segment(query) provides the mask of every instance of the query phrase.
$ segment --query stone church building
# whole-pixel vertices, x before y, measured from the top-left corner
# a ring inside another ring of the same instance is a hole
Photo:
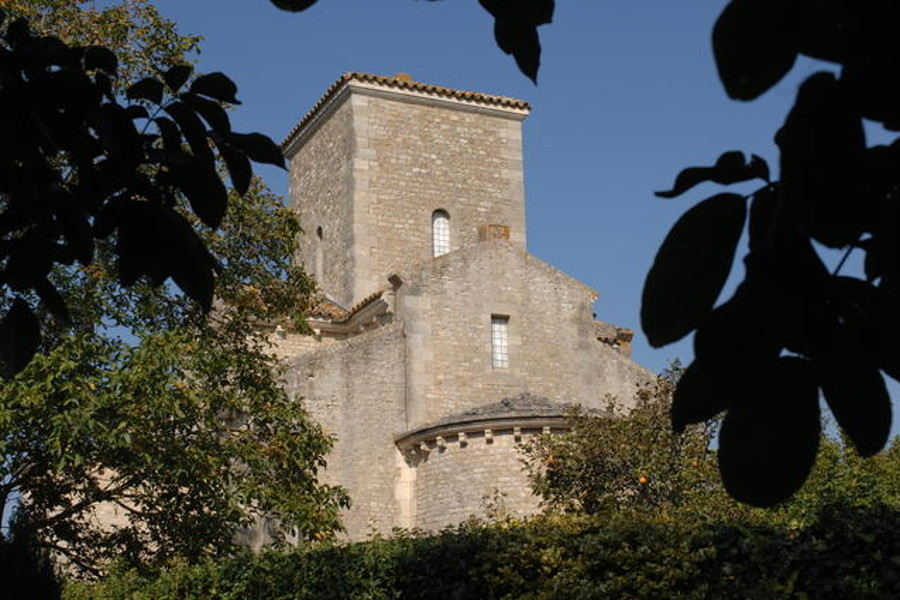
[[[517,445],[531,435],[565,429],[565,409],[574,404],[601,409],[607,393],[626,399],[652,375],[630,360],[630,331],[593,319],[598,292],[529,254],[526,249],[521,125],[531,110],[526,102],[506,97],[461,91],[413,81],[407,76],[386,77],[350,72],[334,83],[282,143],[290,164],[290,196],[304,229],[298,258],[317,279],[324,298],[310,319],[314,337],[276,329],[277,352],[286,361],[288,392],[303,399],[311,413],[337,441],[328,461],[325,478],[348,489],[354,504],[343,519],[351,540],[395,527],[437,529],[483,513],[492,498],[514,514],[534,512],[538,505],[522,472]]]

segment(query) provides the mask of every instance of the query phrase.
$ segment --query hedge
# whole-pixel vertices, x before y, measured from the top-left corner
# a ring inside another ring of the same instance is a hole
[[[681,515],[626,517],[543,516],[523,523],[512,520],[489,524],[469,524],[431,535],[408,532],[355,544],[323,544],[286,552],[265,552],[196,565],[178,564],[153,575],[131,571],[114,574],[100,583],[70,583],[64,587],[65,600],[197,600],[416,599],[420,598],[463,599],[732,599],[900,598],[900,512],[882,507],[826,512],[816,523],[802,530],[707,521]]]

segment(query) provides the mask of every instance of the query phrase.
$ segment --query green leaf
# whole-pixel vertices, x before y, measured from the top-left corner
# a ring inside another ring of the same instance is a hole
[[[737,244],[746,219],[746,200],[737,194],[720,194],[704,201],[691,208],[678,220],[660,247],[645,283],[642,299],[641,318],[643,328],[651,345],[658,347],[677,341],[696,328],[711,310],[731,269]]]
[[[736,499],[754,506],[767,507],[789,498],[805,481],[815,461],[821,430],[817,386],[810,361],[794,357],[782,357],[778,361],[771,378],[756,388],[759,392],[731,408],[724,420],[719,438],[719,467],[726,490]]]
[[[179,92],[182,87],[187,81],[193,70],[191,66],[187,65],[176,65],[167,70],[163,76],[166,85],[173,94]]]
[[[725,8],[716,23],[713,32],[713,48],[719,75],[729,97],[739,100],[751,100],[761,95],[779,81],[792,67],[797,57],[797,42],[795,38],[798,25],[797,2],[778,0],[732,0]]]
[[[193,81],[189,89],[191,93],[202,95],[213,99],[232,104],[240,104],[236,97],[237,87],[230,78],[220,72],[213,72],[199,77]]]
[[[739,151],[730,151],[722,154],[717,160],[716,164],[711,167],[690,167],[683,170],[677,177],[672,190],[655,192],[656,197],[671,198],[677,197],[698,184],[709,181],[726,185],[758,178],[764,181],[769,181],[769,171],[767,163],[757,155],[752,155],[750,160],[746,161],[744,154]]]
[[[232,133],[224,137],[229,143],[244,151],[253,161],[285,168],[284,157],[280,147],[272,141],[269,137],[262,134],[253,132],[248,134]]]
[[[164,84],[160,81],[152,77],[148,77],[140,80],[128,87],[126,91],[126,97],[130,99],[142,99],[147,100],[157,105],[162,103],[164,88]]]
[[[40,325],[37,319],[26,302],[20,298],[16,298],[10,309],[0,322],[0,364],[4,377],[10,378],[27,366],[36,351],[41,340]]]

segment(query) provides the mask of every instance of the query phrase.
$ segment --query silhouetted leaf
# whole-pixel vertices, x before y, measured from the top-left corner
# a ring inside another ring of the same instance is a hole
[[[856,241],[868,223],[873,221],[874,201],[865,195],[860,196],[861,184],[861,170],[866,149],[862,121],[832,73],[820,72],[808,78],[800,88],[795,105],[775,138],[781,150],[781,168],[782,182],[789,204],[815,239],[831,247],[843,247]]]
[[[797,3],[780,0],[732,0],[725,8],[716,23],[713,32],[713,47],[720,78],[729,97],[740,100],[751,100],[761,95],[779,81],[792,67],[796,58]]]
[[[871,338],[874,342],[874,351],[881,369],[893,379],[900,381],[900,352],[896,341],[900,338],[900,289],[896,275],[883,277],[872,297],[872,307],[871,311],[872,327],[875,331]]]
[[[185,84],[193,70],[191,66],[187,65],[176,65],[167,70],[163,76],[166,85],[172,93],[178,93],[183,85]]]
[[[212,306],[215,283],[214,275],[215,261],[195,231],[185,222],[183,227],[170,229],[179,236],[178,247],[181,255],[180,260],[173,265],[172,277],[176,284],[193,300],[199,304],[204,312],[209,312]]]
[[[305,10],[315,4],[316,0],[270,0],[277,7],[283,10],[294,12],[299,12]]]
[[[89,70],[96,69],[100,69],[112,75],[116,74],[118,66],[118,60],[113,52],[102,46],[88,46],[85,50],[84,60],[85,68]]]
[[[55,215],[61,228],[66,241],[81,264],[87,266],[93,261],[94,241],[91,226],[86,213],[76,202],[62,202],[55,211]]]
[[[95,223],[95,228],[102,227],[101,232],[105,232],[107,228],[112,227],[116,229],[116,254],[118,258],[118,277],[121,285],[130,286],[150,271],[152,264],[159,261],[159,250],[168,251],[161,243],[160,239],[154,239],[153,232],[158,230],[158,220],[155,216],[156,207],[145,201],[125,200],[111,205]]]
[[[152,77],[148,77],[138,81],[130,86],[126,91],[126,97],[130,99],[143,99],[148,100],[158,105],[162,103],[164,86],[162,82]]]
[[[900,20],[900,6],[890,0],[878,0],[869,2],[849,3],[849,8],[844,9],[853,16],[840,24],[847,33],[848,43],[841,73],[841,79],[853,100],[853,104],[863,117],[881,122],[888,130],[900,130],[900,60],[900,52],[895,41],[897,24]]]
[[[27,366],[41,342],[40,325],[37,319],[26,302],[17,297],[10,309],[0,322],[0,367],[2,367],[4,376],[10,378]]]
[[[249,159],[243,151],[227,143],[222,136],[213,132],[212,137],[216,144],[229,172],[231,178],[232,184],[239,195],[243,196],[249,188],[252,176],[252,168]]]
[[[713,306],[731,269],[735,251],[746,217],[746,201],[736,194],[720,194],[698,204],[684,214],[673,227],[661,246],[646,280],[643,292],[641,314],[642,326],[651,345],[657,347],[676,341],[697,327]]]
[[[804,10],[798,34],[799,52],[810,57],[833,62],[843,62],[847,56],[847,48],[850,30],[849,21],[854,20],[849,14],[853,9],[853,3],[837,1],[807,3],[803,5]]]
[[[729,390],[729,397],[722,400],[730,406],[743,394],[750,393],[753,384],[768,377],[780,353],[782,332],[776,315],[772,314],[773,299],[770,289],[745,282],[738,288],[733,297],[713,311],[700,325],[694,338],[695,360],[703,365],[704,374],[718,389]]]
[[[220,72],[213,72],[199,77],[193,81],[189,89],[190,92],[232,104],[240,104],[236,97],[237,87],[230,78]]]
[[[181,149],[181,133],[176,123],[172,120],[165,117],[156,117],[154,121],[158,127],[162,136],[164,148],[169,151],[176,151]]]
[[[188,199],[193,211],[203,223],[214,229],[218,227],[226,213],[227,205],[227,191],[221,180],[217,171],[213,168],[200,168],[200,164],[195,164],[189,167],[179,168],[173,166],[171,170],[179,187]]]
[[[232,133],[224,137],[228,142],[244,151],[253,161],[285,168],[284,157],[280,147],[276,144],[268,137],[259,133],[239,134],[241,133]]]
[[[166,112],[173,117],[190,146],[192,153],[209,166],[212,165],[213,157],[210,149],[205,126],[193,109],[181,101],[175,101],[167,104],[163,107]]]
[[[770,186],[756,192],[752,197],[748,222],[748,232],[750,253],[756,253],[763,252],[771,254],[776,248],[775,229],[777,216],[783,199],[782,189],[778,186]]]
[[[686,425],[708,421],[728,408],[728,398],[712,382],[703,371],[703,367],[695,360],[688,367],[678,381],[673,397],[671,412],[672,428],[677,432],[683,432]]]
[[[69,311],[64,299],[58,291],[45,277],[35,282],[34,289],[45,307],[56,317],[65,322],[69,321]]]
[[[231,132],[231,125],[227,114],[218,102],[206,99],[191,93],[181,94],[180,99],[193,109],[208,123],[212,130],[222,134],[226,134]]]
[[[98,134],[99,139],[107,154],[118,162],[125,163],[125,169],[130,168],[140,162],[143,154],[140,138],[132,120],[124,108],[118,105],[110,104],[100,105],[92,115],[92,124]]]
[[[504,53],[513,55],[521,72],[536,83],[540,62],[541,49],[537,30],[538,26],[551,22],[555,6],[554,0],[479,0],[480,4],[495,18],[494,34],[498,46]]]
[[[125,107],[125,111],[129,118],[133,120],[142,119],[149,119],[149,114],[146,108],[138,104],[128,105],[130,106]]]
[[[862,345],[871,342],[845,324],[838,326],[836,335],[829,339],[827,348],[819,348],[814,360],[824,396],[837,422],[862,456],[870,456],[880,451],[888,440],[891,424],[891,402],[882,376],[870,353],[863,351]]]
[[[769,171],[767,163],[757,155],[751,155],[751,160],[747,162],[743,153],[739,151],[730,151],[722,154],[713,167],[690,167],[683,170],[677,177],[672,190],[655,192],[656,196],[664,198],[674,198],[701,183],[709,181],[726,185],[758,178],[769,182]]]
[[[820,417],[818,403],[818,392],[812,368],[808,361],[792,357],[782,357],[778,361],[770,379],[756,388],[759,392],[730,408],[723,422],[719,439],[719,466],[725,488],[734,499],[756,506],[764,507],[771,506],[790,497],[805,481],[815,461],[820,435]]]

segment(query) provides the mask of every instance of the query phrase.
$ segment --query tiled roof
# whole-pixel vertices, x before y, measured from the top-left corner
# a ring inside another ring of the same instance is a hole
[[[378,84],[390,88],[415,91],[433,95],[490,105],[530,111],[530,105],[525,101],[509,97],[460,90],[414,81],[407,75],[399,74],[392,77],[356,72],[344,73],[336,82],[331,85],[325,93],[291,131],[282,142],[283,148],[299,131],[328,101],[345,83],[353,80],[362,82]]]
[[[348,311],[331,300],[327,298],[322,298],[316,303],[310,311],[310,317],[315,318],[322,318],[334,321],[340,321],[346,319],[349,315]]]
[[[363,308],[378,299],[383,295],[384,291],[380,290],[373,293],[368,296],[362,300],[352,307],[347,316],[348,319],[358,312]]]
[[[365,307],[383,296],[384,291],[382,290],[371,294],[356,304],[348,311],[330,299],[323,298],[314,306],[310,312],[311,318],[321,318],[329,320],[336,323],[344,322],[348,320]]]

